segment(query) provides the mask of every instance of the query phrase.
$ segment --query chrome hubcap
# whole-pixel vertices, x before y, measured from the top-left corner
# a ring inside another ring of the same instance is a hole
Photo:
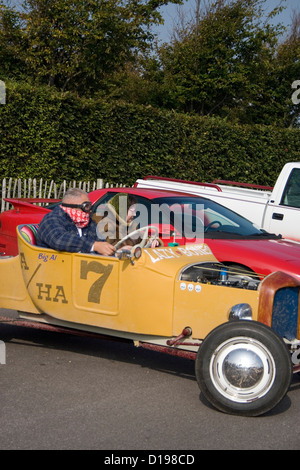
[[[216,389],[226,398],[239,403],[247,403],[258,399],[265,395],[271,388],[275,378],[276,367],[273,359],[268,349],[260,342],[252,338],[241,337],[237,337],[228,340],[221,344],[215,351],[210,362],[210,375]]]

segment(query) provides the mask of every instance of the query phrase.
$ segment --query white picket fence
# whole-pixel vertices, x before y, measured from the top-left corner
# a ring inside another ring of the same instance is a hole
[[[103,179],[100,178],[94,181],[74,181],[76,180],[68,181],[64,180],[61,184],[56,184],[53,180],[49,181],[41,179],[24,179],[24,180],[13,178],[5,178],[2,180],[1,195],[1,212],[10,208],[10,203],[4,200],[6,198],[25,198],[48,199],[61,199],[67,190],[72,187],[77,187],[82,189],[87,192],[106,187],[121,187],[125,185],[119,184],[113,185],[108,183],[104,183]]]

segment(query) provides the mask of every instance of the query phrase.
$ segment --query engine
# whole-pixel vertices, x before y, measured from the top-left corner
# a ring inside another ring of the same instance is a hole
[[[180,275],[180,280],[189,282],[198,282],[204,284],[208,284],[232,287],[253,290],[257,290],[260,280],[254,273],[244,272],[239,268],[228,267],[219,263],[198,263],[183,269]]]

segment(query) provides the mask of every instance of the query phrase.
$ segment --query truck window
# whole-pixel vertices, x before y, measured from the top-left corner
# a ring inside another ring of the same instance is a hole
[[[293,207],[300,208],[300,169],[294,169],[291,174],[286,185],[286,187],[281,201],[281,205],[289,206]]]

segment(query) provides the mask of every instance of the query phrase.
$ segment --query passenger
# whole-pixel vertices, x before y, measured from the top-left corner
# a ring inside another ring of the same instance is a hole
[[[97,235],[97,225],[90,217],[91,203],[88,194],[80,189],[76,188],[72,188],[67,191],[64,196],[60,205],[56,206],[53,210],[45,215],[39,225],[37,236],[37,245],[42,247],[49,248],[59,251],[76,252],[86,253],[95,252],[101,255],[108,256],[114,255],[116,248]]]
[[[99,219],[97,231],[104,237],[108,243],[115,245],[125,237],[136,230],[138,227],[134,220],[136,214],[137,200],[134,195],[126,193],[117,193],[108,203],[105,208],[105,214]],[[134,236],[131,238],[127,238],[117,249],[130,249],[135,245],[141,242],[142,238]],[[154,239],[151,243],[152,248],[159,245],[159,241]]]

